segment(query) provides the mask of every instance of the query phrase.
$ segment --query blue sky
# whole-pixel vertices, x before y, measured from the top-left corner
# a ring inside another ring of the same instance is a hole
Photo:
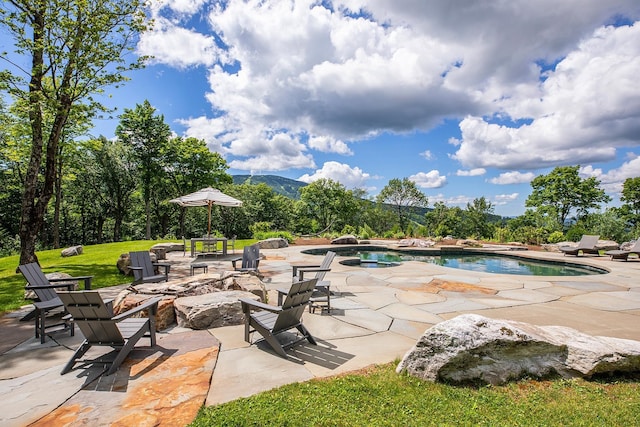
[[[495,205],[495,213],[511,217],[522,214],[532,178],[562,165],[580,165],[583,177],[596,176],[617,206],[622,181],[640,175],[640,3],[636,0],[514,0],[506,2],[398,0],[291,1],[253,0],[240,1],[158,0],[151,2],[154,30],[141,36],[136,52],[155,56],[146,69],[132,73],[130,82],[121,89],[108,91],[108,103],[122,111],[148,99],[177,134],[205,139],[210,149],[221,153],[230,164],[230,174],[273,174],[310,182],[319,178],[332,178],[351,188],[365,188],[373,197],[393,178],[411,178],[428,197],[430,206],[438,201],[463,207],[475,198],[484,196]],[[118,120],[100,120],[92,133],[112,137]]]

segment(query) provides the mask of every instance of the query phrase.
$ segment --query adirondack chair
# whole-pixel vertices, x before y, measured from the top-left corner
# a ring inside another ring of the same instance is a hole
[[[168,281],[168,276],[171,265],[166,263],[152,263],[149,251],[137,251],[129,253],[130,259],[130,268],[134,274],[134,284],[149,283],[155,283],[163,281]],[[160,274],[156,272],[156,268],[164,268],[164,273]]]
[[[72,337],[74,333],[74,328],[71,319],[63,316],[62,322],[46,325],[47,315],[51,311],[63,308],[63,304],[56,292],[54,288],[66,288],[70,291],[76,284],[67,282],[71,282],[83,281],[85,290],[90,290],[93,276],[85,276],[66,278],[52,279],[48,279],[37,262],[19,265],[19,270],[28,282],[26,289],[32,290],[36,296],[36,301],[33,302],[35,309],[20,319],[24,321],[35,319],[35,338],[40,337],[41,343],[44,343],[46,339],[46,329],[58,328],[55,330],[60,330],[59,326],[63,326],[63,330],[68,328]]]
[[[259,245],[255,244],[250,246],[245,246],[243,250],[243,256],[240,258],[235,258],[231,260],[234,271],[258,271],[260,259]],[[239,268],[237,264],[241,260],[241,265]]]
[[[309,307],[310,312],[315,310],[315,308],[320,307],[320,303],[325,303],[327,311],[331,312],[331,293],[330,288],[331,282],[324,280],[326,273],[331,270],[330,265],[337,254],[328,250],[321,264],[302,264],[292,265],[293,283],[304,280],[304,273],[315,273],[315,278],[317,281],[316,288],[310,300]],[[278,304],[281,305],[283,299],[288,293],[289,289],[278,289]]]
[[[599,239],[599,235],[583,235],[578,243],[576,247],[571,246],[567,246],[559,247],[558,249],[563,252],[565,256],[570,255],[578,256],[581,251],[583,255],[586,254],[592,254],[599,255],[599,250],[595,248]]]
[[[311,279],[294,283],[281,306],[275,306],[248,299],[240,299],[245,317],[245,328],[244,339],[251,344],[251,333],[258,332],[277,354],[288,359],[285,349],[305,340],[316,346],[316,341],[302,323],[302,315],[315,288],[317,280]],[[282,344],[277,336],[294,328],[298,329],[301,335],[297,340]]]
[[[112,301],[104,301],[98,291],[71,292],[63,291],[58,294],[68,312],[73,316],[74,320],[84,335],[85,339],[62,370],[61,375],[71,371],[76,361],[80,358],[93,346],[107,346],[115,348],[118,352],[106,375],[110,375],[114,373],[140,339],[144,336],[148,336],[152,347],[156,345],[155,328],[155,318],[160,297],[151,299],[136,307],[124,313],[114,316],[113,312]],[[148,318],[134,318],[130,317],[144,310],[148,310]]]

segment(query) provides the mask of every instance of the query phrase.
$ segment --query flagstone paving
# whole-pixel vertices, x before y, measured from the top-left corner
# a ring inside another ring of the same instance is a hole
[[[33,325],[17,322],[17,312],[0,320],[0,426],[46,425],[185,425],[192,421],[201,405],[215,405],[293,382],[328,376],[400,359],[426,329],[439,322],[464,313],[473,313],[543,325],[565,325],[589,334],[640,340],[640,286],[635,279],[640,271],[640,261],[617,262],[605,257],[566,257],[555,253],[525,252],[526,256],[585,263],[610,270],[609,274],[577,277],[551,277],[515,276],[464,271],[413,261],[394,267],[376,269],[343,266],[337,256],[327,277],[336,294],[332,299],[333,312],[304,313],[304,323],[318,341],[317,346],[304,343],[289,350],[289,360],[278,357],[265,345],[244,343],[244,325],[230,326],[201,331],[193,331],[175,327],[160,333],[157,348],[140,347],[134,350],[118,372],[110,377],[103,376],[105,363],[86,363],[61,377],[60,370],[82,338],[78,331],[75,337],[56,335],[42,346],[33,336]],[[291,263],[320,263],[321,257],[300,253],[305,247],[294,247],[261,251],[266,258],[260,265],[271,303],[277,301],[276,290],[291,282]],[[174,274],[188,274],[190,258],[179,252],[168,255]],[[208,260],[209,272],[229,270],[228,257]],[[101,291],[114,297],[122,286]]]

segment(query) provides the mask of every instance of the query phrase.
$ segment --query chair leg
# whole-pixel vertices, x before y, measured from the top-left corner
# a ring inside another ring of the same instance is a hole
[[[66,364],[61,372],[61,375],[68,373],[73,367],[77,359],[81,357],[90,349],[91,345],[88,341],[85,340],[75,352],[67,364]]]
[[[314,338],[306,328],[303,324],[300,324],[296,327],[298,330],[308,341],[310,343],[313,345],[317,345],[317,344]]]

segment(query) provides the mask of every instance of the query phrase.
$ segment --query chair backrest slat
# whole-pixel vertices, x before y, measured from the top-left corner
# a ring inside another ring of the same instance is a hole
[[[145,277],[155,276],[155,271],[150,255],[148,251],[137,251],[129,253],[131,265],[137,267],[142,267],[142,274],[141,278],[136,276],[141,272],[134,270],[134,276],[137,281]]]
[[[112,319],[113,313],[110,306],[105,303],[98,291],[81,291],[77,292],[59,292],[59,296],[68,312],[73,316],[75,322],[78,326],[89,343],[109,343],[120,344],[124,343],[124,339],[116,324]]]
[[[273,328],[274,334],[280,331],[287,330],[299,324],[303,313],[308,304],[310,298],[314,290],[318,279],[314,279],[306,280],[293,283],[282,305],[282,310],[278,315]]]
[[[322,269],[329,269],[330,266],[332,262],[336,255],[336,253],[332,251],[328,251],[326,254],[320,267]],[[325,271],[318,271],[315,277],[319,281],[323,281],[325,276],[327,272]]]
[[[250,246],[245,246],[243,250],[242,267],[244,269],[257,269],[260,257],[259,249],[259,245],[255,244]]]
[[[54,289],[50,288],[37,288],[40,286],[48,286],[51,284],[37,263],[27,263],[19,266],[19,269],[31,287],[34,287],[33,291],[40,301],[49,301],[58,297]]]

